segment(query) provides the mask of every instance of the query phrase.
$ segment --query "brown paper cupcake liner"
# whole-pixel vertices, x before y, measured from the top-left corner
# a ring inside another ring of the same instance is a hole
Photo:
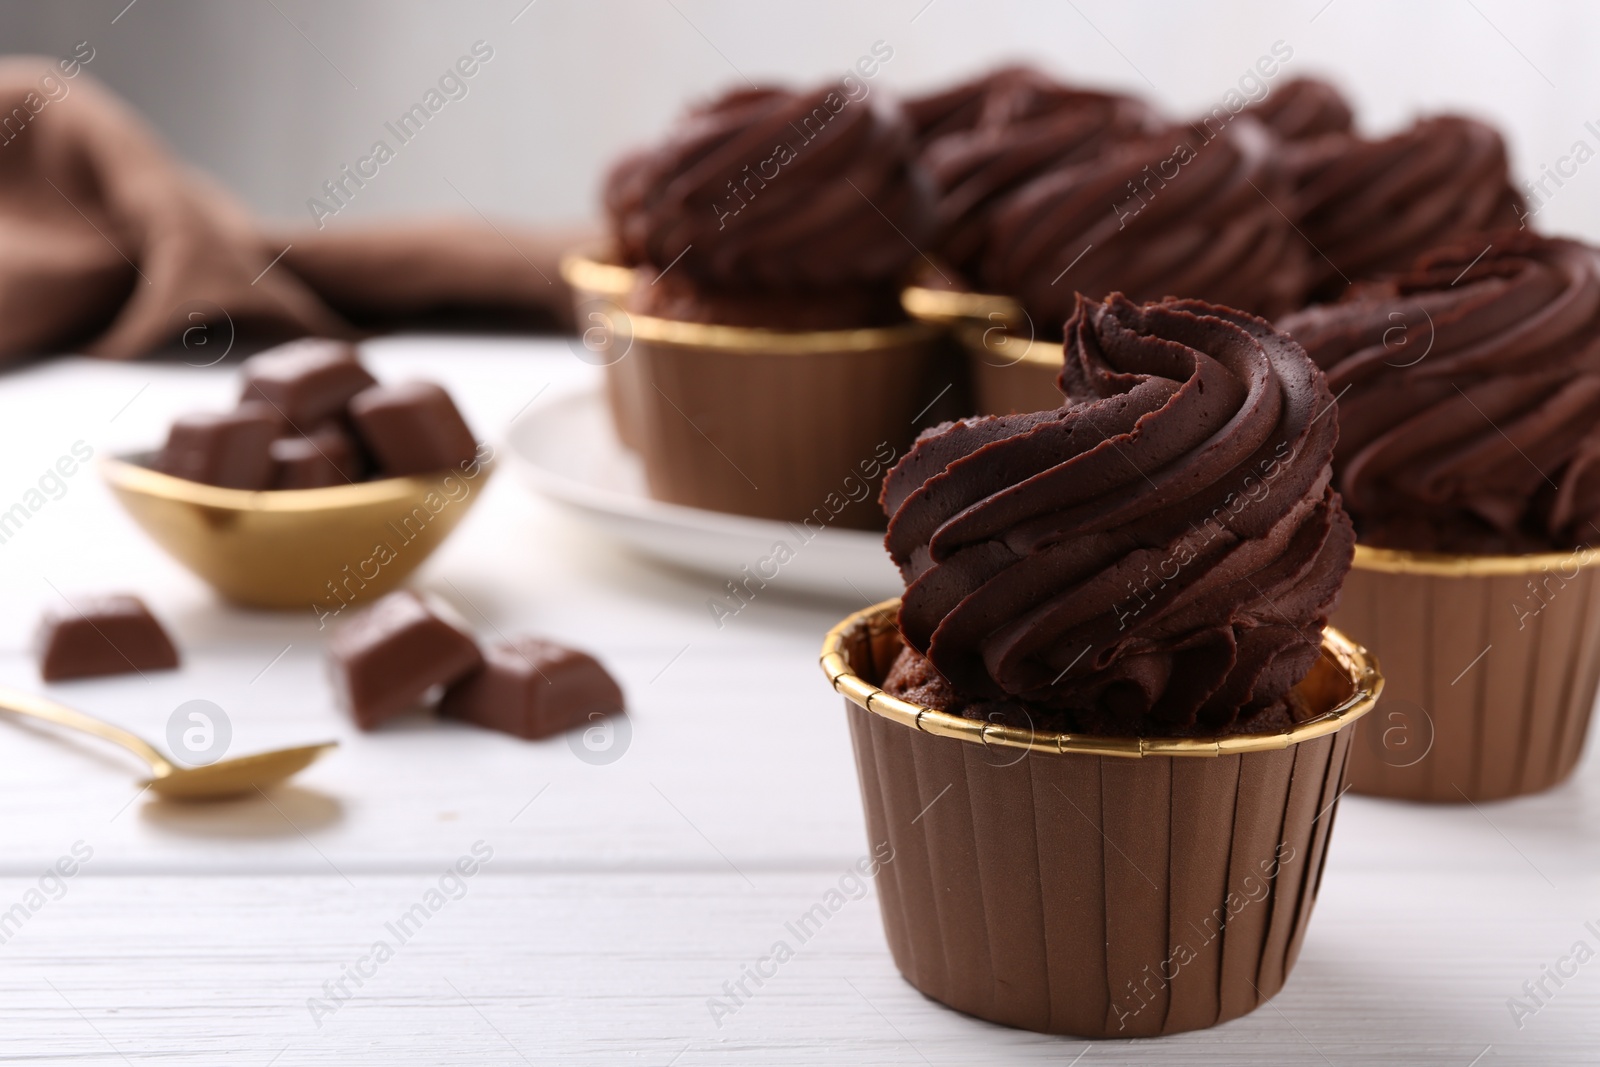
[[[977,415],[997,415],[1052,410],[1061,406],[1064,400],[1056,384],[1063,356],[1061,343],[1035,339],[1036,330],[1019,304],[1012,297],[913,286],[901,291],[902,305],[913,318],[950,330],[965,354]]]
[[[641,395],[636,435],[652,496],[668,502],[819,527],[883,528],[884,519],[877,502],[879,480],[910,443],[942,394],[954,387],[947,368],[940,366],[940,337],[931,327],[915,322],[886,328],[801,332],[707,325],[634,315],[629,318],[631,348],[627,356]]]
[[[1455,803],[1501,799],[1540,792],[1566,779],[1580,758],[1600,677],[1600,554],[1585,551],[1523,556],[1451,556],[1358,548],[1334,623],[1372,648],[1381,657],[1388,686],[1376,712],[1359,730],[1351,757],[1351,778],[1355,791],[1392,798]]]
[[[626,332],[617,325],[623,300],[633,287],[635,274],[633,269],[609,261],[605,249],[590,247],[573,251],[562,258],[560,266],[562,276],[572,290],[576,327],[580,340],[594,362],[602,366],[607,403],[619,438],[625,446],[635,449],[639,447],[637,430],[642,402],[635,365],[626,358],[625,344]]]
[[[1324,636],[1324,655],[1300,691],[1327,713],[1289,733],[1209,739],[1116,739],[1039,733],[951,716],[892,698],[876,687],[901,647],[891,601],[850,617],[832,631],[824,647],[823,668],[846,701],[871,842],[893,849],[876,876],[886,936],[896,965],[913,987],[958,1010],[1008,1026],[1087,1037],[1152,1036],[1208,1027],[1251,1011],[1281,988],[1296,960],[1317,892],[1352,734],[1346,727],[1369,708],[1383,683],[1361,649],[1331,630]]]

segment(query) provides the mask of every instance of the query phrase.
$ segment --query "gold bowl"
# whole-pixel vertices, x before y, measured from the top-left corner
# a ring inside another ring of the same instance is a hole
[[[254,491],[216,487],[167,475],[141,463],[149,457],[132,456],[101,461],[101,475],[133,519],[167,552],[229,600],[252,607],[313,610],[321,619],[355,602],[373,599],[394,588],[430,555],[471,508],[493,468],[489,457],[464,462],[458,470],[312,489]]]

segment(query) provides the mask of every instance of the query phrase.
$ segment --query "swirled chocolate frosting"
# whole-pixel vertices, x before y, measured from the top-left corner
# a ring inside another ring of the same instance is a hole
[[[1335,133],[1348,134],[1354,121],[1352,109],[1341,93],[1329,83],[1313,78],[1298,78],[1270,91],[1265,98],[1244,111],[1264,124],[1286,142],[1300,141]]]
[[[1525,209],[1524,200],[1511,183],[1506,148],[1498,132],[1486,124],[1458,116],[1445,115],[1422,120],[1400,133],[1378,141],[1336,135],[1305,144],[1289,154],[1297,185],[1296,211],[1302,231],[1318,252],[1311,258],[1313,295],[1317,300],[1335,298],[1349,282],[1407,268],[1418,255],[1469,233],[1518,224]]]
[[[625,261],[671,269],[707,286],[737,289],[812,289],[856,283],[890,284],[907,269],[927,237],[930,224],[927,183],[914,168],[911,127],[898,108],[856,86],[855,99],[841,82],[800,93],[768,88],[733,91],[688,114],[660,145],[625,158],[613,171],[603,195],[614,238]]]
[[[919,159],[935,185],[936,248],[942,259],[968,275],[974,274],[992,213],[1006,195],[1048,170],[1092,159],[1111,144],[1154,134],[1161,125],[1150,107],[1131,97],[1095,92],[1064,85],[1029,67],[1007,67],[951,89],[905,103],[921,144]]]
[[[1057,411],[964,420],[927,431],[885,479],[881,502],[891,519],[885,544],[907,583],[899,620],[913,659],[900,678],[930,693],[941,686],[967,714],[996,705],[1023,708],[1042,726],[1118,735],[1202,735],[1281,726],[1288,692],[1310,667],[1352,556],[1354,535],[1329,480],[1337,429],[1324,378],[1297,344],[1260,319],[1202,302],[1176,299],[1141,306],[1115,293],[1101,303],[1080,299],[1069,323],[1061,385],[1070,403]],[[922,654],[937,678],[911,669]]]
[[[1389,280],[1355,287],[1337,304],[1305,309],[1279,324],[1322,366],[1337,397],[1341,432],[1335,463],[1336,479],[1364,544],[1421,551],[1516,554],[1600,542],[1600,251],[1575,241],[1506,230],[1457,243],[1424,256],[1407,272]]]
[[[1074,292],[1097,298],[1118,290],[1137,300],[1156,300],[1170,295],[1197,298],[1271,317],[1301,305],[1308,249],[1278,205],[1291,205],[1289,177],[1282,163],[1275,136],[1242,114],[1208,140],[1195,130],[1173,130],[1170,136],[1111,146],[1093,161],[1052,171],[1027,184],[997,208],[980,268],[980,288],[1018,297],[1032,319],[1037,336],[1047,336],[1072,313]]]

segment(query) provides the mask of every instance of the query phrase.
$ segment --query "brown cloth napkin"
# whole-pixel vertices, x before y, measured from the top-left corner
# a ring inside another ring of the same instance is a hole
[[[268,230],[213,180],[181,164],[135,112],[71,61],[29,56],[0,59],[0,359],[74,349],[109,358],[134,358],[180,341],[186,329],[224,319],[240,334],[273,341],[306,334],[347,337],[444,316],[455,322],[513,323],[558,328],[568,325],[570,297],[556,266],[561,251],[584,237],[583,231],[537,231],[474,219],[357,227],[330,224],[324,230]]]

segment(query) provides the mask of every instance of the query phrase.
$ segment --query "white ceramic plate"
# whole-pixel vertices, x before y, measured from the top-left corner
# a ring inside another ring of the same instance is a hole
[[[640,553],[724,579],[742,579],[746,572],[766,577],[772,586],[862,601],[875,601],[900,594],[904,586],[883,547],[881,534],[841,529],[808,530],[795,524],[739,516],[655,501],[648,496],[641,462],[616,439],[602,390],[593,388],[542,398],[515,419],[507,432],[509,456],[522,481],[540,495],[611,540]]]

